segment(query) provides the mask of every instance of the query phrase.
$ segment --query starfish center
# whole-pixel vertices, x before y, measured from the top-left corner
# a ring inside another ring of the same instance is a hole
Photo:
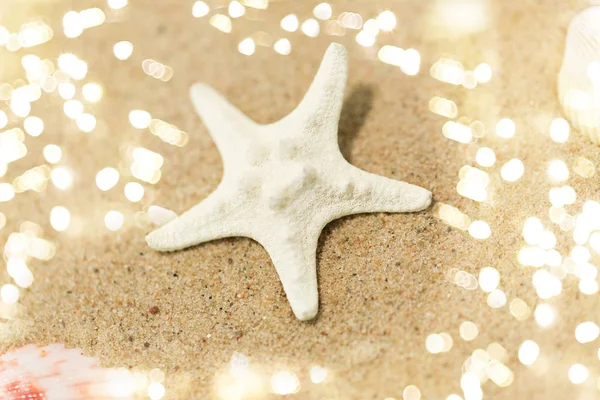
[[[285,162],[274,162],[266,167],[274,170],[282,179],[265,182],[262,189],[262,195],[271,210],[275,211],[287,208],[294,203],[294,201],[312,188],[317,181],[317,171],[313,166],[307,163],[289,161]]]

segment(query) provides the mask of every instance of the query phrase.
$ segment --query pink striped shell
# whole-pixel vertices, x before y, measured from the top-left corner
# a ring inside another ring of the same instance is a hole
[[[66,349],[63,345],[55,344],[44,347],[39,347],[35,345],[29,345],[0,356],[0,399],[5,400],[71,400],[88,399],[93,400],[118,398],[123,399],[126,397],[116,397],[111,393],[110,380],[115,370],[105,369],[100,366],[98,360],[84,356],[80,349]]]

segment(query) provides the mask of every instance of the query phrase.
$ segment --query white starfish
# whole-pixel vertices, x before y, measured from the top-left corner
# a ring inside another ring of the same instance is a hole
[[[223,179],[215,191],[204,200],[180,216],[146,236],[149,246],[160,251],[174,251],[216,239],[237,236],[249,237],[260,243],[268,252],[280,278],[294,313],[299,320],[308,320],[316,316],[318,309],[318,298],[316,264],[316,250],[319,236],[325,225],[331,221],[350,214],[377,212],[409,212],[423,210],[431,204],[431,193],[422,188],[366,172],[349,164],[339,150],[337,134],[347,76],[347,53],[342,45],[334,43],[329,47],[313,82],[304,98],[296,109],[280,121],[266,125],[256,124],[207,85],[195,84],[191,89],[191,98],[197,112],[210,132],[218,148],[224,163]]]

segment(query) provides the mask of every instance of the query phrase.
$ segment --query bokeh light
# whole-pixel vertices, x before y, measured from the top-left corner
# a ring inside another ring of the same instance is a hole
[[[133,51],[133,45],[131,42],[125,41],[122,41],[118,42],[114,45],[113,50],[115,57],[120,60],[126,60],[132,55]]]
[[[300,383],[297,377],[293,372],[289,371],[279,371],[272,376],[270,381],[271,389],[274,394],[281,395],[287,395],[291,394],[296,393],[300,390]]]
[[[580,384],[584,382],[588,379],[589,375],[589,371],[584,365],[580,364],[573,364],[569,369],[568,374],[569,380],[574,384]]]
[[[102,97],[103,93],[103,89],[99,84],[95,83],[86,83],[82,89],[82,93],[84,97],[88,102],[95,103],[99,101]]]
[[[50,217],[50,222],[52,227],[57,231],[61,232],[66,230],[69,226],[71,222],[71,215],[68,209],[64,207],[60,206],[56,206],[51,210]]]

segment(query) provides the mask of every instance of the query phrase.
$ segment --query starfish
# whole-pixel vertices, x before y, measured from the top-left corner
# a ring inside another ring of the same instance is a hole
[[[248,237],[260,243],[267,251],[276,269],[294,314],[300,321],[314,318],[318,311],[318,297],[316,263],[316,250],[321,230],[331,221],[350,214],[378,212],[414,212],[427,208],[431,202],[431,192],[417,186],[366,172],[350,164],[340,152],[337,135],[339,120],[347,77],[347,52],[341,44],[333,43],[328,48],[314,80],[298,107],[281,120],[271,124],[261,125],[251,120],[210,87],[203,84],[194,84],[191,89],[191,99],[197,112],[209,131],[219,150],[224,166],[223,178],[215,191],[194,207],[149,234],[146,239],[151,248],[161,251],[174,251],[216,239],[239,236]]]

